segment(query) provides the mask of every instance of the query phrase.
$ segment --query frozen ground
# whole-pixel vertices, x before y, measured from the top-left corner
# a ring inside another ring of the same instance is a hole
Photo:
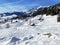
[[[14,23],[6,22],[8,23],[2,24],[0,24],[0,45],[60,45],[60,23],[57,22],[57,15],[53,16],[49,16],[51,15],[47,16],[45,15],[41,18],[45,19],[43,21],[39,20],[38,19],[42,16],[40,15],[39,15],[35,17],[30,19],[27,21],[22,20],[18,20],[18,22],[12,22]],[[29,21],[32,21],[30,22],[35,24],[35,26],[31,26],[29,25]],[[9,23],[9,26],[11,27],[7,28],[6,29],[6,24]]]

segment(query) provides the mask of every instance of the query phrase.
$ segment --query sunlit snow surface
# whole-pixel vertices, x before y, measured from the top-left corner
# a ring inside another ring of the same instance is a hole
[[[45,16],[43,16],[44,20],[43,21],[37,20],[42,16],[40,15],[39,15],[35,17],[28,20],[31,20],[31,23],[33,23],[37,25],[33,26],[28,25],[29,22],[28,21],[20,20],[17,22],[14,23],[6,22],[10,24],[10,28],[6,28],[6,23],[4,24],[0,24],[0,45],[60,45],[60,23],[57,22],[57,15],[53,16],[48,15],[50,16],[43,15]]]

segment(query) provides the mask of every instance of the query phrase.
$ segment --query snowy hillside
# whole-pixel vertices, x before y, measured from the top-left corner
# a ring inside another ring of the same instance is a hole
[[[34,17],[29,17],[28,21],[24,20],[20,20],[16,19],[18,20],[17,23],[14,19],[13,22],[8,22],[1,24],[0,25],[0,45],[60,45],[60,23],[57,22],[57,15],[53,16],[48,15],[50,16],[42,15],[44,16],[38,15]]]

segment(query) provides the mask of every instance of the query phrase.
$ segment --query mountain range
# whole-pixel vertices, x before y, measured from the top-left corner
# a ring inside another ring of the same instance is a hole
[[[30,9],[26,12],[16,12],[8,13],[10,12],[4,13],[0,13],[1,17],[6,16],[17,15],[17,17],[14,17],[10,20],[17,19],[24,19],[28,17],[34,17],[38,15],[44,15],[44,14],[53,16],[58,14],[59,16],[60,14],[59,15],[60,9],[60,3],[50,6],[41,6],[37,8],[34,8]],[[60,18],[60,17],[58,18],[59,20]]]

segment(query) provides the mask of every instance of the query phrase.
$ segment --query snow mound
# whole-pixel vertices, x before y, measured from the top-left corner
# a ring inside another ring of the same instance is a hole
[[[7,28],[5,27],[7,26],[6,23],[5,24],[1,24],[0,27],[0,45],[60,45],[60,23],[57,22],[57,15],[53,16],[48,15],[50,16],[43,15],[43,16],[39,15],[37,16],[33,18],[33,17],[29,19],[27,20],[29,21],[22,20],[18,20],[18,22],[13,23],[9,23],[9,26],[11,27]],[[29,25],[29,23],[32,24],[36,24],[33,26]],[[40,20],[40,18],[41,18],[41,19]],[[43,19],[45,20],[42,20]]]

